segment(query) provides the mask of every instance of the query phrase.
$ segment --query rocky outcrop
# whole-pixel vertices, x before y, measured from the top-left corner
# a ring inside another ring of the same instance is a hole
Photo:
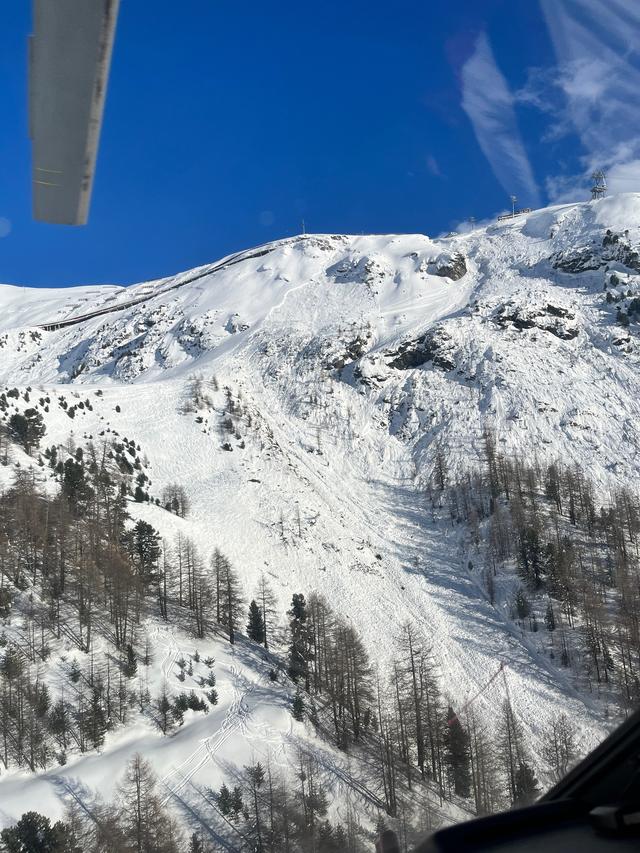
[[[351,340],[345,343],[345,347],[342,353],[331,358],[325,366],[329,368],[337,369],[341,369],[348,364],[361,358],[366,353],[370,336],[358,336]]]
[[[552,257],[551,261],[553,268],[564,272],[577,274],[587,271],[597,270],[604,266],[605,262],[601,256],[597,254],[590,248],[585,247],[568,252],[561,252]]]
[[[435,262],[435,274],[439,276],[446,277],[456,281],[462,278],[467,272],[466,258],[461,254],[457,253],[452,255],[449,259],[440,259]]]
[[[602,239],[601,248],[585,247],[569,251],[560,252],[552,257],[551,261],[554,268],[569,273],[579,273],[592,270],[597,270],[611,262],[617,262],[630,269],[640,273],[640,252],[630,244],[625,235],[620,235],[608,229]]]
[[[494,314],[494,321],[502,328],[512,327],[521,331],[527,329],[537,329],[548,332],[563,340],[570,340],[578,336],[578,328],[570,322],[575,319],[575,315],[566,308],[549,304],[542,308],[515,305],[511,303],[507,303],[500,306]]]
[[[609,228],[606,232],[602,242],[603,248],[602,257],[607,261],[617,261],[629,269],[640,272],[640,253],[625,239],[621,235],[614,233]]]
[[[435,366],[447,371],[452,370],[455,366],[453,359],[453,349],[451,339],[441,326],[427,332],[423,337],[403,342],[395,352],[386,353],[387,366],[399,370],[416,369],[430,362]]]

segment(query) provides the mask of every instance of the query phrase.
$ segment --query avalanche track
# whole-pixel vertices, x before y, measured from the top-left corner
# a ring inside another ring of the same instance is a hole
[[[466,532],[429,498],[438,447],[444,450],[451,477],[481,464],[484,432],[490,428],[503,454],[544,462],[580,463],[604,501],[614,486],[640,487],[640,342],[636,310],[640,293],[640,195],[629,194],[589,203],[553,207],[442,239],[419,235],[308,235],[273,242],[177,276],[128,288],[85,287],[56,290],[0,287],[0,376],[6,400],[5,416],[35,406],[45,419],[45,446],[75,447],[126,436],[140,446],[153,502],[130,503],[131,516],[154,525],[171,547],[178,537],[190,538],[206,567],[216,547],[232,560],[249,601],[263,572],[277,597],[276,647],[281,649],[292,594],[318,592],[360,631],[373,662],[388,672],[408,620],[444,678],[447,700],[460,709],[470,700],[481,721],[494,726],[508,692],[534,754],[540,751],[542,731],[561,710],[576,722],[581,750],[594,746],[606,730],[606,699],[586,692],[568,670],[557,667],[537,634],[515,625],[505,587],[490,604],[482,578],[487,566]],[[176,671],[180,656],[214,656],[220,701],[205,715],[186,712],[184,726],[164,739],[150,720],[138,717],[107,739],[103,755],[73,755],[55,776],[111,791],[123,764],[137,749],[147,754],[163,780],[166,800],[185,800],[192,785],[219,786],[227,773],[259,758],[290,767],[296,748],[323,750],[310,726],[291,720],[292,686],[275,691],[266,674],[272,664],[248,643],[230,649],[219,638],[202,641],[151,619],[144,627],[154,643],[154,659],[145,675],[152,693],[183,690]],[[53,773],[28,778],[13,772],[0,779],[0,800],[7,816],[18,814],[26,791],[59,814]],[[378,796],[365,779],[358,795],[343,756],[333,752],[325,763],[336,763],[336,784],[349,785],[371,811]],[[183,519],[157,505],[167,485],[182,484],[191,506]],[[66,635],[43,670],[52,684],[78,649]],[[8,467],[0,466],[1,488],[11,482],[13,467],[38,463],[16,449]],[[49,468],[34,466],[48,488]],[[507,676],[487,683],[502,663]]]

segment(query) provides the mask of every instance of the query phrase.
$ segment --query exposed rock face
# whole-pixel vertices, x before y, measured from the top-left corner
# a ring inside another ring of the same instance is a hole
[[[456,252],[449,260],[445,259],[437,261],[435,265],[435,274],[444,277],[448,277],[455,281],[461,279],[467,272],[466,258],[461,254]]]
[[[563,340],[571,340],[578,336],[578,328],[569,321],[575,320],[575,315],[567,309],[549,303],[543,308],[520,306],[509,302],[498,307],[493,319],[502,329],[510,326],[519,330],[531,329],[536,328],[550,333]]]
[[[401,370],[414,369],[422,366],[431,361],[433,365],[447,371],[452,370],[455,366],[452,356],[451,338],[440,326],[427,332],[423,337],[402,343],[395,352],[387,353],[392,359],[386,362],[389,367]]]
[[[394,271],[383,257],[373,254],[343,259],[339,263],[331,265],[327,270],[327,274],[339,283],[363,283],[375,289],[385,277],[393,276]]]
[[[622,238],[608,229],[602,241],[603,249],[603,258],[607,261],[617,261],[621,263],[626,267],[640,273],[640,253],[626,240]]]
[[[570,273],[579,273],[592,270],[597,270],[611,262],[617,262],[630,269],[640,273],[640,252],[623,236],[607,229],[602,241],[602,248],[586,247],[558,253],[551,258],[553,268]]]
[[[564,308],[547,303],[545,311],[553,316],[563,318],[574,319],[575,315]]]
[[[347,364],[357,360],[363,356],[366,352],[369,339],[369,336],[359,336],[346,343],[344,352],[331,360],[327,366],[336,369],[341,369]]]
[[[605,261],[590,249],[585,247],[571,251],[557,254],[551,259],[553,268],[569,273],[581,273],[587,271],[597,270],[605,265]]]

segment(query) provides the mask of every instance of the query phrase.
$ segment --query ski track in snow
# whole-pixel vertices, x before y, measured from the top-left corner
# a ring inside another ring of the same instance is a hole
[[[196,774],[200,772],[207,762],[216,760],[216,756],[221,747],[237,732],[243,734],[246,728],[246,721],[251,711],[246,699],[255,686],[252,682],[242,690],[237,684],[243,680],[243,676],[235,666],[229,666],[230,681],[233,687],[234,695],[221,726],[213,733],[204,738],[197,747],[183,762],[161,778],[160,783],[170,791],[163,801],[164,805],[174,796],[180,793]],[[179,778],[177,782],[172,781],[175,777]]]

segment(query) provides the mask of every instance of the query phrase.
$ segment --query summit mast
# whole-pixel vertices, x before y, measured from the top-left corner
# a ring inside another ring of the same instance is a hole
[[[592,176],[593,185],[591,189],[591,195],[593,201],[603,197],[606,193],[607,188],[605,175],[602,170],[595,170]]]

